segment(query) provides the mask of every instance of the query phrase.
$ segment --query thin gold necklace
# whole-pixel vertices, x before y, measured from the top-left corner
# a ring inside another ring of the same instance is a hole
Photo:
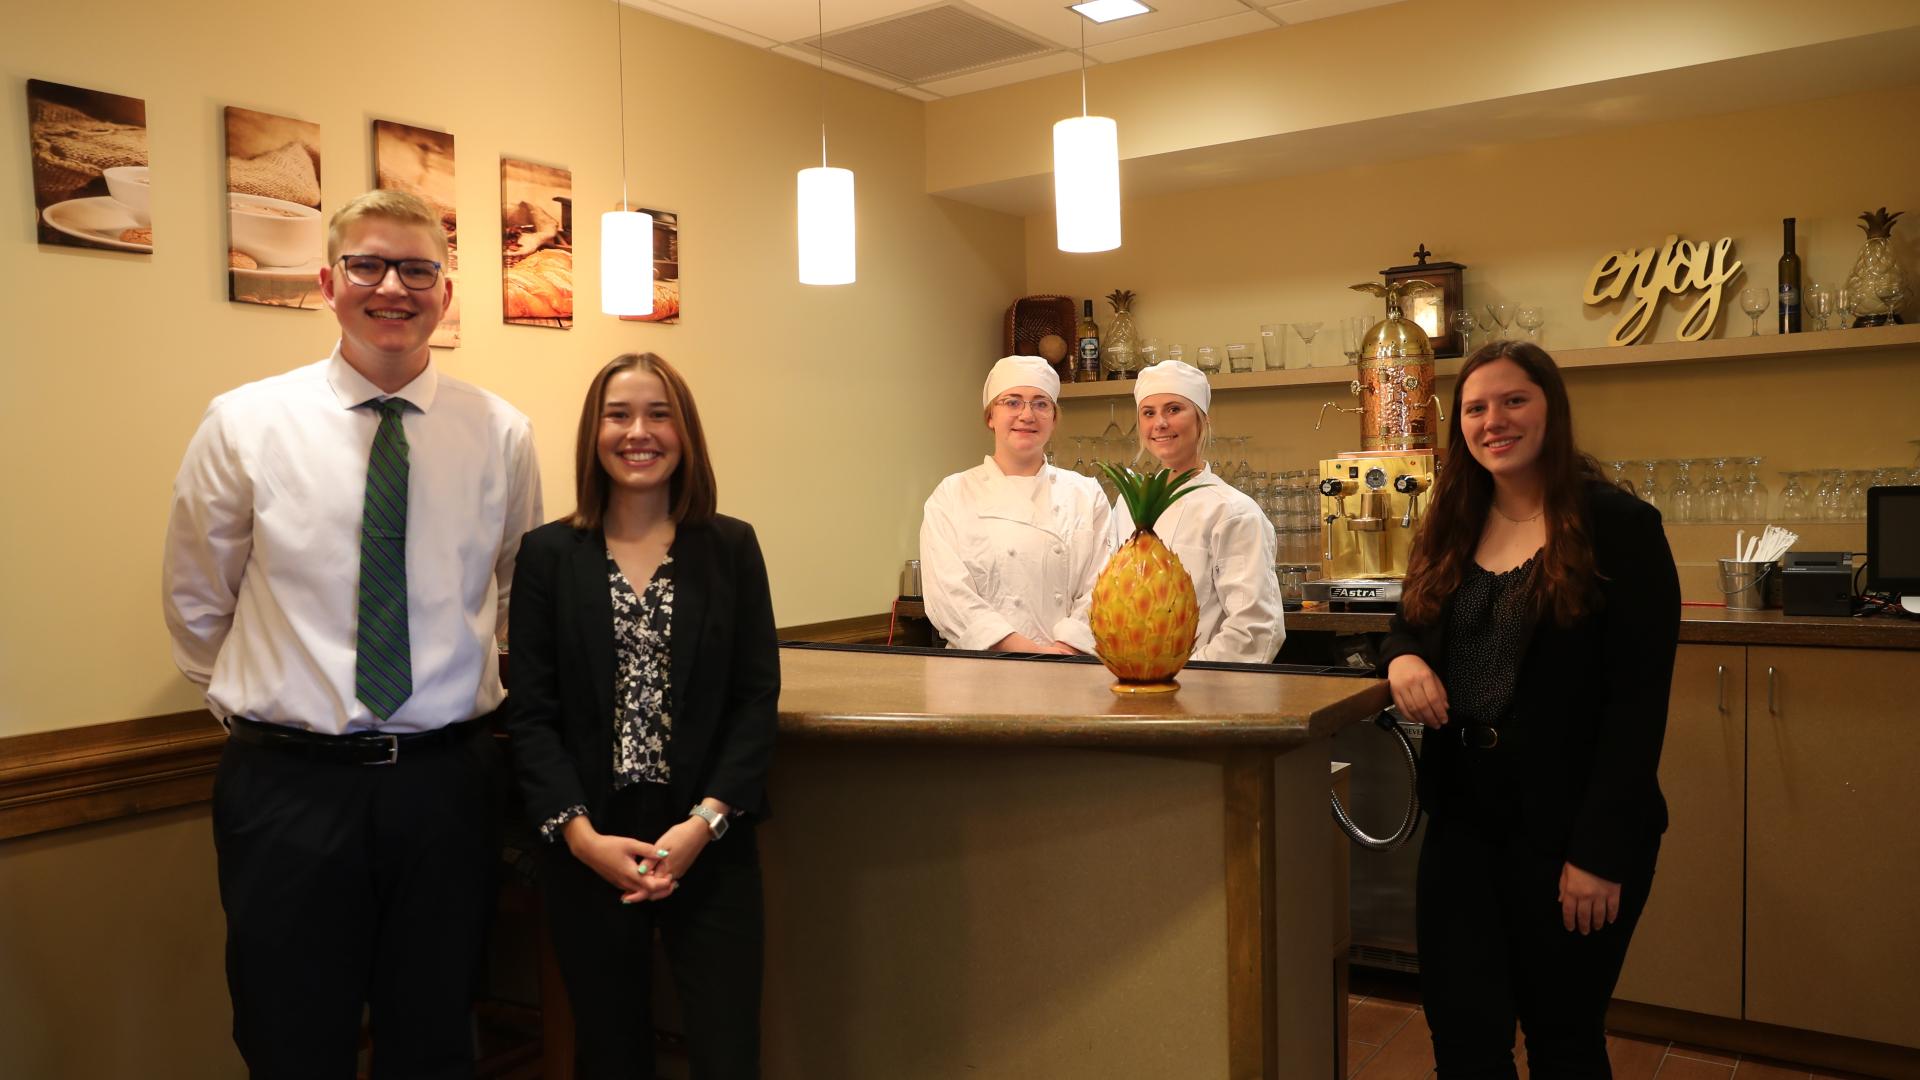
[[[1544,505],[1531,516],[1520,519],[1513,518],[1501,512],[1496,504],[1489,504],[1495,514],[1513,524],[1525,524],[1539,519],[1544,512]]]

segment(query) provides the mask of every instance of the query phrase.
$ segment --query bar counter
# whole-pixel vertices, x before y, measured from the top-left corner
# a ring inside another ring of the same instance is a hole
[[[1747,645],[1799,645],[1825,647],[1920,650],[1920,620],[1877,615],[1852,617],[1790,616],[1777,609],[1761,611],[1741,611],[1709,606],[1687,606],[1682,609],[1681,643]],[[1392,615],[1382,612],[1344,612],[1313,608],[1285,613],[1285,624],[1289,631],[1325,631],[1346,634],[1388,631]]]
[[[1386,688],[1377,680],[1259,670],[1186,670],[1175,694],[1121,697],[1100,665],[900,651],[789,647],[782,650],[781,740],[770,793],[775,815],[759,832],[768,899],[765,1074],[771,1077],[1093,1077],[1138,1076],[1327,1077],[1343,1064],[1346,843],[1328,812],[1330,733],[1385,706]]]

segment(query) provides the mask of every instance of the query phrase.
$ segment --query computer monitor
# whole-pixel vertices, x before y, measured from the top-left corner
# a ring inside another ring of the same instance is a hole
[[[1868,590],[1899,595],[1906,610],[1920,615],[1920,485],[1878,486],[1868,489]]]

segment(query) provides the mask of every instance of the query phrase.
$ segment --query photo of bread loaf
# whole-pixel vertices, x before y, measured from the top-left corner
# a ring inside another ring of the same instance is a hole
[[[621,316],[622,321],[639,321],[661,323],[678,323],[681,314],[682,298],[680,285],[678,216],[674,212],[635,206],[631,208],[650,215],[654,222],[654,311],[647,316]],[[615,209],[624,208],[616,204]]]
[[[39,80],[27,80],[30,148],[38,242],[48,244],[151,254],[153,225],[150,216],[146,111],[143,99]]]
[[[428,344],[436,348],[456,348],[460,345],[461,289],[458,272],[457,215],[455,209],[455,154],[453,134],[384,120],[373,121],[375,187],[402,190],[419,196],[438,210],[447,241],[446,278],[452,283],[453,293],[446,311]]]
[[[503,277],[503,321],[510,324],[570,329],[573,315],[572,271],[573,267],[571,173],[566,169],[502,157],[501,162],[501,214]]]

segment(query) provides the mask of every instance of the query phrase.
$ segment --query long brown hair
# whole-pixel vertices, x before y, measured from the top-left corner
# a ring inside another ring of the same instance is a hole
[[[678,524],[699,524],[711,520],[716,512],[717,487],[700,418],[692,394],[683,377],[663,358],[650,352],[622,354],[606,364],[592,380],[582,408],[576,443],[576,507],[568,519],[573,526],[586,531],[601,528],[612,483],[598,457],[598,435],[609,381],[620,372],[635,370],[655,375],[662,382],[670,419],[681,443],[681,459],[670,479],[670,516]]]
[[[1538,464],[1543,479],[1545,544],[1527,579],[1534,613],[1568,626],[1592,605],[1596,572],[1584,512],[1586,483],[1603,477],[1599,465],[1576,446],[1568,396],[1558,367],[1544,350],[1528,341],[1494,341],[1476,351],[1463,366],[1454,385],[1448,443],[1412,557],[1402,599],[1402,615],[1413,625],[1430,625],[1439,619],[1445,599],[1458,589],[1479,542],[1492,502],[1493,476],[1473,457],[1462,430],[1461,401],[1468,376],[1487,364],[1503,360],[1514,362],[1542,391],[1548,408]]]

